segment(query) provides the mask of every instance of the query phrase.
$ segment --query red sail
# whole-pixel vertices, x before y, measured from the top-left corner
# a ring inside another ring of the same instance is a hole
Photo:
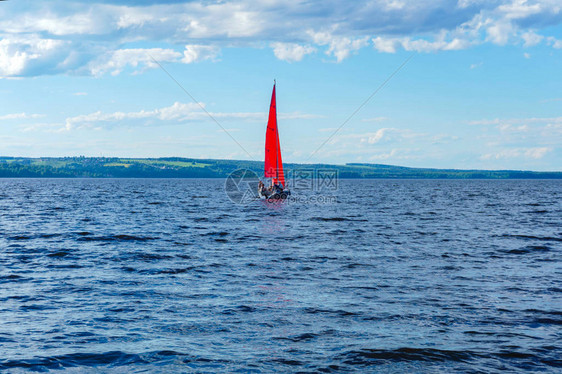
[[[264,174],[265,178],[272,178],[273,183],[280,184],[284,187],[285,185],[285,180],[283,170],[277,123],[276,108],[276,101],[275,86],[274,84],[270,107],[269,116],[266,133],[265,151]]]

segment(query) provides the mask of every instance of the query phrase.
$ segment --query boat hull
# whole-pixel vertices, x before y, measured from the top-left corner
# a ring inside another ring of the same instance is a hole
[[[279,192],[268,195],[261,193],[260,194],[260,198],[262,198],[268,200],[284,200],[288,198],[291,194],[290,190],[284,190],[281,192]]]

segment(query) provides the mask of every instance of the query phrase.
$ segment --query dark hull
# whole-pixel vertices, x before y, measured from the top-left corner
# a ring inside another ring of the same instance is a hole
[[[279,193],[275,193],[270,195],[261,194],[260,192],[260,197],[269,200],[284,200],[288,198],[291,194],[292,193],[288,190],[285,190]]]

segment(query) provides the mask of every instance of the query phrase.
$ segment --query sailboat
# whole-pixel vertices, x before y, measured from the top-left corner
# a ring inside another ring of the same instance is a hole
[[[258,193],[261,198],[274,199],[286,199],[290,194],[290,190],[286,188],[285,175],[284,175],[278,129],[276,107],[276,82],[274,81],[269,113],[268,122],[266,132],[265,147],[264,170],[264,178],[272,180],[269,188],[263,183],[259,182]]]

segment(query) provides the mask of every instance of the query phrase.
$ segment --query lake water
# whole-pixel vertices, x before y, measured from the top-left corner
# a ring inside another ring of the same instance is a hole
[[[310,200],[272,204],[260,201],[236,206],[225,196],[223,180],[0,179],[0,371],[14,372],[41,371],[64,368],[72,372],[410,372],[484,372],[509,371],[560,372],[562,365],[562,181],[520,180],[340,180],[335,203],[321,203]],[[302,197],[311,197],[311,191],[301,191]]]

